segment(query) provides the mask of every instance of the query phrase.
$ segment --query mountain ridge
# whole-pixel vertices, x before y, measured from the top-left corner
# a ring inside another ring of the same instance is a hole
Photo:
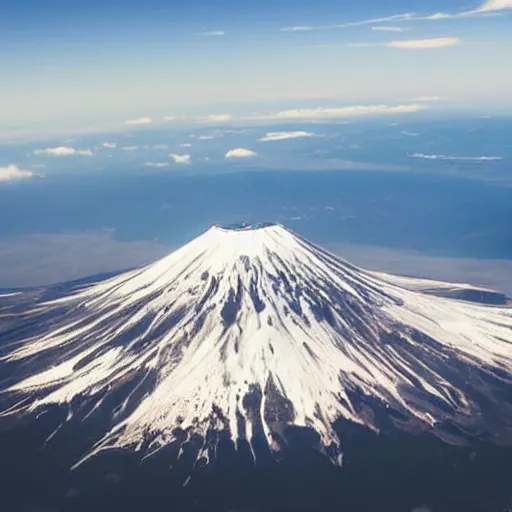
[[[153,454],[179,439],[202,438],[198,459],[206,463],[213,457],[218,439],[226,434],[234,442],[262,437],[276,456],[285,446],[289,427],[307,428],[318,435],[318,449],[339,465],[342,461],[343,441],[332,426],[340,418],[376,432],[389,429],[430,432],[450,443],[463,443],[479,437],[508,445],[512,440],[512,408],[501,398],[512,382],[512,314],[510,308],[478,305],[430,295],[403,285],[399,278],[377,276],[338,258],[282,226],[268,223],[253,225],[217,226],[158,262],[67,292],[52,300],[40,302],[22,315],[25,326],[8,331],[0,360],[8,371],[4,393],[11,401],[11,408],[3,411],[2,418],[34,416],[53,404],[69,406],[68,422],[76,416],[86,421],[102,410],[110,417],[108,426],[79,463],[103,451],[121,448]],[[133,389],[121,400],[110,403],[109,397],[125,384]],[[78,398],[89,401],[87,412],[73,408]]]

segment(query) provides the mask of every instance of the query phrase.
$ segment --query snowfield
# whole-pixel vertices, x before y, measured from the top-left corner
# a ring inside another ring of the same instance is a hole
[[[343,261],[280,225],[266,224],[257,226],[216,227],[154,264],[84,287],[66,292],[54,300],[38,302],[28,311],[17,313],[25,327],[5,334],[7,342],[0,361],[13,372],[3,393],[15,398],[15,405],[2,413],[3,417],[36,414],[50,404],[68,404],[70,422],[78,399],[87,398],[93,404],[89,414],[108,406],[110,427],[84,458],[113,447],[153,452],[176,440],[177,429],[189,437],[198,433],[204,440],[203,458],[211,457],[211,433],[225,432],[234,440],[251,438],[262,431],[273,449],[283,440],[284,427],[291,425],[310,427],[319,434],[321,447],[336,462],[343,451],[343,440],[332,425],[340,417],[377,431],[385,427],[428,430],[452,443],[485,434],[498,444],[511,442],[512,415],[510,404],[503,404],[502,391],[512,389],[512,310],[504,306],[487,306],[422,293],[429,283],[369,272]],[[112,407],[109,394],[130,381],[131,389]],[[389,416],[383,424],[382,410]]]

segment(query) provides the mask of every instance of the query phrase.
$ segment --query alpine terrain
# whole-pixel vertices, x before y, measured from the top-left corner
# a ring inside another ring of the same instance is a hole
[[[229,443],[255,463],[266,454],[279,461],[297,444],[309,446],[331,465],[345,467],[349,433],[353,429],[377,436],[428,436],[441,446],[471,446],[474,442],[505,447],[512,444],[512,312],[505,297],[489,290],[369,272],[344,261],[277,224],[216,226],[170,255],[145,267],[91,282],[81,282],[0,295],[1,427],[7,432],[28,424],[43,425],[52,414],[58,419],[45,434],[44,443],[69,443],[69,425],[86,433],[69,464],[77,470],[104,454],[137,453],[143,463],[175,449],[175,459],[190,457],[188,480],[198,470],[218,461],[221,443]]]

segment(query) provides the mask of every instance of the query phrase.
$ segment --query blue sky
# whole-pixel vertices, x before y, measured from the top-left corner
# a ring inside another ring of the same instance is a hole
[[[469,1],[408,0],[347,2],[338,0],[216,0],[144,1],[124,0],[3,0],[0,6],[0,68],[3,72],[0,85],[1,135],[43,131],[111,129],[132,118],[197,117],[220,114],[234,118],[312,106],[414,105],[418,99],[444,99],[435,106],[487,107],[512,112],[512,66],[507,64],[512,53],[512,0]]]

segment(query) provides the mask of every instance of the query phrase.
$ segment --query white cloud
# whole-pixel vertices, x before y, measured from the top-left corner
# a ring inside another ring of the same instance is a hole
[[[225,154],[225,158],[244,158],[253,157],[257,155],[257,153],[251,150],[243,148],[236,148],[230,150]]]
[[[394,26],[384,26],[376,25],[378,26],[373,26],[372,25],[371,30],[375,31],[392,32],[402,32],[408,31],[412,30],[409,28]]]
[[[92,150],[88,149],[80,150],[72,147],[62,146],[52,148],[48,148],[35,150],[33,153],[36,155],[59,156],[93,156]]]
[[[172,116],[167,116],[163,118],[164,121],[169,122],[177,121],[178,119],[178,117]]]
[[[253,119],[268,119],[283,120],[306,119],[313,119],[336,118],[351,117],[371,115],[401,114],[418,112],[427,108],[419,104],[411,104],[409,105],[398,105],[394,106],[382,105],[365,105],[325,108],[321,107],[313,108],[294,109],[282,111],[270,115],[253,117]]]
[[[413,158],[432,160],[442,160],[455,161],[476,162],[497,161],[502,160],[502,157],[494,156],[481,156],[477,157],[457,156],[451,156],[419,153],[416,153],[409,155],[412,159]]]
[[[207,123],[218,123],[227,122],[231,120],[232,118],[233,117],[229,114],[212,114],[210,115],[196,118],[198,122]]]
[[[285,27],[281,28],[281,31],[286,32],[297,32],[310,31],[320,29],[320,27],[308,26],[292,26],[288,27]]]
[[[103,147],[109,149],[115,149],[117,147],[117,143],[113,142],[105,142],[100,145]]]
[[[458,45],[460,42],[459,38],[449,37],[415,40],[399,40],[387,42],[362,42],[342,44],[329,44],[315,45],[316,48],[362,48],[385,47],[403,49],[422,49],[437,48]]]
[[[512,9],[512,0],[488,0],[481,5],[481,6],[477,8],[474,12],[490,12],[503,10],[508,9]]]
[[[154,121],[150,118],[146,117],[140,117],[142,118],[138,118],[125,121],[125,123],[123,124],[136,126],[139,125],[147,125],[152,123]]]
[[[124,146],[120,148],[122,149],[120,150],[127,151],[134,151],[138,150],[138,146]]]
[[[187,147],[192,147],[192,144],[188,143],[184,143],[180,144],[180,147],[189,148]]]
[[[190,134],[190,138],[192,138],[198,140],[211,140],[217,138],[222,138],[224,135],[223,131],[219,129],[215,129],[212,133],[199,135],[195,134]],[[228,130],[224,130],[225,133],[230,133],[228,132],[237,133],[234,131]]]
[[[314,133],[303,131],[293,131],[289,132],[270,132],[263,137],[258,140],[262,142],[275,141],[279,141],[298,138],[311,137],[315,135]]]
[[[392,41],[387,44],[388,47],[402,49],[428,49],[446,47],[458,45],[460,42],[459,38],[455,37],[444,37],[440,38],[411,40]]]
[[[157,144],[152,146],[152,149],[157,150],[168,150],[169,148],[170,147],[166,144]]]
[[[168,162],[147,162],[144,164],[146,167],[159,168],[164,168],[169,166],[171,164]]]
[[[5,167],[0,167],[0,182],[5,182],[18,180],[27,179],[37,176],[32,171],[20,169],[17,165],[12,164]]]
[[[187,154],[170,154],[169,156],[173,159],[176,164],[190,164],[191,155]]]
[[[221,36],[225,35],[225,32],[221,30],[218,30],[214,31],[208,31],[204,32],[196,33],[196,35],[209,36]]]

